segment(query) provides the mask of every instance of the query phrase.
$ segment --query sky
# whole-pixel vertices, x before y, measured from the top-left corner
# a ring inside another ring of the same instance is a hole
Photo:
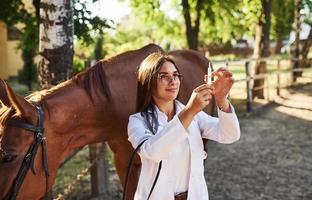
[[[121,18],[131,12],[131,7],[130,9],[129,1],[125,0],[100,0],[92,4],[90,4],[90,8],[92,12],[93,15],[99,16],[104,18],[113,20],[116,23],[120,22]],[[160,9],[164,11],[168,17],[173,19],[177,17],[178,17],[179,14],[176,9],[172,9],[171,4],[171,0],[163,0]]]
[[[120,22],[121,18],[131,12],[131,9],[127,2],[122,2],[119,0],[100,0],[90,5],[89,5],[92,12],[92,14],[108,19],[110,19],[114,21],[116,23]]]

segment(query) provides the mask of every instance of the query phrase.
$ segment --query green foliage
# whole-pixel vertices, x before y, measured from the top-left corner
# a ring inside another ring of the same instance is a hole
[[[310,25],[311,27],[312,25],[312,0],[303,0],[303,8],[305,11],[304,18],[304,22]]]
[[[123,2],[127,1],[131,7],[132,11],[129,15],[124,17],[119,24],[115,24],[111,21],[92,16],[91,12],[86,5],[90,2],[95,2],[99,0],[74,0],[75,4],[74,9],[74,22],[76,39],[78,42],[79,49],[74,51],[79,54],[79,59],[76,58],[73,71],[77,72],[82,70],[84,66],[82,59],[86,59],[92,57],[98,60],[102,58],[106,55],[110,55],[141,47],[149,43],[155,43],[160,45],[167,50],[172,49],[187,48],[186,35],[186,30],[182,10],[181,0],[118,0]],[[201,9],[201,18],[199,36],[199,45],[203,47],[213,44],[222,45],[231,43],[231,41],[239,39],[245,36],[249,36],[253,37],[255,33],[255,26],[260,20],[264,20],[264,16],[261,15],[262,5],[262,0],[205,0]],[[274,0],[272,3],[272,13],[271,38],[275,39],[280,37],[287,38],[292,27],[293,18],[294,0]],[[9,8],[0,13],[0,18],[6,18],[8,23],[15,23],[25,15],[20,6],[22,0],[1,0],[0,6]],[[193,24],[196,17],[196,7],[198,0],[189,0],[191,20]],[[32,34],[30,42],[25,41],[23,46],[37,45],[39,43],[32,40],[39,37]],[[304,5],[308,8],[310,8],[308,13],[311,14],[312,0],[303,0]],[[37,26],[31,26],[27,25],[33,33],[38,33]],[[114,26],[114,32],[108,30]],[[312,17],[310,15],[305,18],[307,20]],[[28,15],[27,19],[35,18]]]
[[[13,91],[18,94],[25,97],[26,96],[30,94],[29,92],[29,88],[25,85],[20,83],[17,81],[13,79],[9,79],[8,82]]]
[[[208,0],[203,2],[201,13],[201,17],[199,37],[200,47],[210,43],[219,44],[227,43],[234,39],[239,39],[248,33],[250,35],[254,35],[254,28],[259,19],[260,15],[259,11],[262,7],[261,0],[245,0],[241,1],[237,0],[226,0],[222,1],[216,0]],[[165,11],[162,8],[165,3],[169,1],[160,0],[156,1],[146,0],[143,1],[139,0],[134,0],[130,4],[134,15],[141,19],[141,24],[143,23],[150,28],[146,33],[156,41],[159,37],[153,31],[149,32],[152,27],[161,35],[165,35],[170,44],[179,38],[179,45],[186,48],[186,41],[185,24],[182,11],[181,0],[170,0],[171,7]],[[197,0],[189,0],[191,20],[193,24],[196,17],[196,10]],[[168,11],[178,13],[178,17],[171,19],[168,15]],[[178,30],[172,32],[176,27]]]
[[[152,20],[159,15],[162,15],[162,11],[160,9],[160,4],[161,4],[159,0],[132,0],[130,3],[131,7],[132,7],[134,12],[141,17],[146,19],[147,20]]]
[[[23,0],[1,0],[0,3],[0,20],[4,22],[9,26],[11,26],[21,21],[21,19],[24,19],[27,12],[24,7],[22,1]]]
[[[0,12],[0,20],[4,22],[8,26],[13,26],[17,24],[17,23],[21,23],[24,24],[24,25],[21,31],[21,35],[22,39],[19,48],[27,50],[31,50],[35,51],[38,49],[39,41],[38,37],[39,33],[39,27],[38,20],[36,14],[38,13],[29,13],[26,9],[24,3],[20,0],[4,0],[0,1],[0,7],[6,9],[1,9]],[[39,1],[34,0],[33,3],[35,4],[39,4]],[[33,5],[36,7],[39,5]]]
[[[262,5],[262,0],[243,0],[243,5],[242,12],[243,12],[245,16],[245,21],[243,22],[247,25],[253,25],[259,21],[259,20],[264,21],[264,16],[261,15]]]
[[[20,30],[21,36],[21,41],[18,48],[22,50],[22,56],[24,63],[23,68],[18,73],[18,78],[21,83],[27,84],[30,90],[32,89],[32,83],[37,80],[36,73],[36,66],[33,59],[38,52],[39,38],[38,39],[39,31],[39,27],[37,18],[36,13],[29,13],[26,9],[24,3],[20,0],[14,0],[10,1],[4,0],[0,2],[0,8],[8,8],[6,9],[1,9],[0,16],[0,20],[4,21],[8,26],[12,26],[18,23],[24,24],[23,28]],[[35,7],[39,6],[39,0],[33,0]]]
[[[85,65],[84,61],[75,55],[73,61],[73,74],[76,74],[84,70],[85,69]]]
[[[204,4],[203,15],[200,33],[200,41],[202,45],[206,44],[215,43],[219,44],[226,43],[234,39],[239,39],[248,31],[248,27],[244,26],[246,18],[246,13],[242,12],[244,5],[242,1],[234,0],[228,0],[222,1],[214,0],[210,0]]]
[[[186,46],[185,29],[183,25],[184,21],[180,18],[175,18],[170,15],[169,11],[171,11],[171,14],[177,11],[177,5],[173,3],[167,6],[169,7],[165,10],[163,6],[165,1],[142,0],[132,0],[130,4],[132,11],[129,22],[131,22],[137,26],[128,28],[135,29],[139,29],[135,31],[142,33],[140,37],[144,37],[145,39],[141,38],[140,40],[152,42],[159,44],[165,48],[171,49],[172,48],[180,48]]]
[[[35,54],[34,50],[24,49],[22,51],[22,55],[24,63],[24,65],[22,69],[18,71],[18,79],[20,82],[25,84],[28,85],[30,91],[31,89],[32,91],[32,84],[37,81],[37,67],[35,63],[34,62],[33,58]]]
[[[292,25],[294,21],[294,0],[273,0],[272,3],[271,32],[271,36],[275,39],[279,39],[277,38],[283,39],[287,39],[292,29]]]
[[[35,8],[35,12],[31,12],[27,11],[24,4],[22,0],[0,0],[0,7],[5,9],[0,9],[0,20],[4,21],[8,26],[13,26],[17,24],[17,23],[21,23],[25,25],[21,31],[22,39],[19,48],[23,49],[32,50],[38,52],[39,38],[39,8],[40,0],[33,0],[33,5]],[[73,11],[74,27],[75,27],[74,32],[76,36],[79,40],[82,40],[84,44],[90,44],[95,41],[93,36],[99,34],[103,34],[104,30],[111,27],[112,21],[102,19],[97,16],[91,16],[91,11],[87,9],[86,4],[89,2],[95,2],[99,0],[74,0],[74,13]]]
[[[114,34],[109,33],[105,34],[105,40],[104,49],[106,49],[108,55],[112,55],[123,52],[128,50],[132,50],[141,47],[150,43],[155,43],[162,46],[165,49],[177,49],[186,47],[186,40],[184,33],[185,28],[182,24],[181,18],[176,18],[170,17],[167,12],[166,14],[163,10],[157,2],[158,1],[151,1],[147,0],[145,1],[133,0],[130,5],[132,9],[132,11],[129,15],[124,17],[121,21],[116,27]]]
[[[93,55],[94,53],[93,58],[98,61],[99,60],[103,59],[104,58],[106,53],[103,48],[104,40],[103,36],[99,36],[96,41],[95,48],[93,53]]]
[[[74,33],[78,39],[83,41],[84,44],[89,45],[94,42],[94,36],[103,34],[105,29],[112,28],[113,21],[105,19],[103,19],[97,16],[91,16],[91,11],[87,8],[86,4],[92,0],[90,0],[74,0],[74,17],[73,15],[74,23]],[[99,0],[93,0],[92,1],[93,3],[97,1]]]

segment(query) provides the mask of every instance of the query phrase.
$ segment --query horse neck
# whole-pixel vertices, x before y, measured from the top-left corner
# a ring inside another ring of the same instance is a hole
[[[44,101],[44,109],[46,112],[44,123],[45,129],[52,141],[59,139],[59,141],[53,141],[62,144],[63,148],[74,148],[79,147],[105,139],[103,134],[105,116],[101,109],[105,104],[105,100],[95,99],[92,101],[84,89],[79,87],[73,83],[69,83],[55,92],[47,96]]]

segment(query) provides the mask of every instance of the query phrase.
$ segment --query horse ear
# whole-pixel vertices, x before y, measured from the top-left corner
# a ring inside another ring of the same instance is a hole
[[[0,100],[2,104],[8,107],[11,107],[11,103],[8,97],[7,90],[6,92],[7,84],[4,80],[0,79]]]
[[[34,114],[35,109],[34,106],[27,101],[22,97],[14,93],[13,91],[8,84],[3,81],[2,82],[4,83],[5,87],[5,91],[4,91],[6,94],[5,102],[2,103],[8,107],[12,107],[15,111],[18,116],[21,116],[29,120],[31,120],[31,119]],[[2,94],[2,90],[1,88],[1,92]],[[2,100],[2,97],[1,98]]]

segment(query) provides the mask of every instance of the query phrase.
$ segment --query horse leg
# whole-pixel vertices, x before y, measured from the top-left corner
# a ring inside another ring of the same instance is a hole
[[[108,143],[110,147],[114,154],[114,158],[116,170],[120,180],[122,187],[124,187],[126,176],[127,171],[130,158],[134,150],[131,145],[127,140],[116,140],[112,141],[109,141]],[[133,161],[132,170],[129,175],[127,191],[126,198],[128,200],[133,200],[134,196],[137,186],[139,176],[139,172],[141,165],[141,163],[138,155],[136,155],[134,160]]]

